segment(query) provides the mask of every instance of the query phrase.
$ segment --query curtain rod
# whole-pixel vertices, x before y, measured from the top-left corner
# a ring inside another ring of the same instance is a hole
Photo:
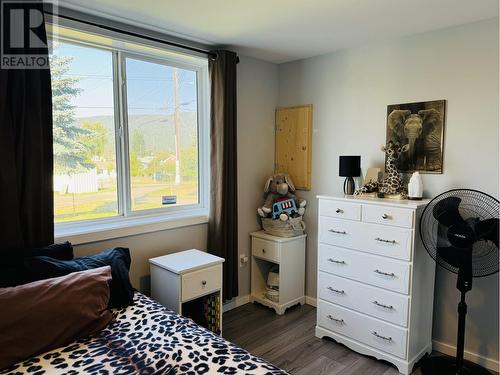
[[[136,37],[163,44],[195,52],[204,54],[213,59],[214,59],[218,56],[216,54],[206,50],[194,47],[179,43],[169,41],[133,32],[123,30],[118,28],[84,20],[69,16],[66,15],[56,14],[49,11],[44,11],[44,13],[69,20],[78,22],[110,31],[119,33],[134,37]]]

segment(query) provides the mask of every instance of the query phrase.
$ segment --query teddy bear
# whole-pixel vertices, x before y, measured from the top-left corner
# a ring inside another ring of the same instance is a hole
[[[278,218],[283,221],[288,220],[291,216],[296,215],[303,216],[305,212],[306,200],[299,198],[294,194],[296,190],[291,178],[288,174],[279,173],[269,177],[265,185],[264,191],[265,195],[265,201],[263,205],[257,209],[259,216],[263,217],[271,217],[274,219]],[[284,210],[277,208],[277,212],[273,212],[273,205],[278,202],[283,202],[283,206],[289,208]],[[294,203],[290,202],[291,199]]]

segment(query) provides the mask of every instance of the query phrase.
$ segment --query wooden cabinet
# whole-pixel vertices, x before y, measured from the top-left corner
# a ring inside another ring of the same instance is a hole
[[[225,259],[197,250],[184,251],[150,259],[151,285],[151,297],[166,307],[184,316],[191,318],[197,323],[219,334],[222,334],[222,264]]]
[[[358,352],[391,362],[404,374],[409,374],[417,361],[426,353],[430,353],[433,347],[431,343],[435,264],[422,246],[418,231],[419,219],[422,211],[428,201],[392,201],[387,199],[319,196],[318,239],[318,302],[316,336],[321,337],[328,336]]]
[[[312,127],[312,105],[279,108],[276,111],[276,130],[275,153],[275,173],[288,173],[291,177],[297,189],[307,190],[311,190]]]
[[[306,235],[288,238],[273,236],[262,231],[251,233],[252,245],[251,274],[251,302],[257,302],[274,309],[278,315],[283,315],[287,308],[297,304],[305,304],[305,243]],[[266,290],[268,274],[271,269],[275,269],[277,266],[279,269],[279,301],[272,301],[266,297]]]

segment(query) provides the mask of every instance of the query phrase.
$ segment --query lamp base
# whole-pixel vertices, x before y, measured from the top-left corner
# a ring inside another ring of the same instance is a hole
[[[355,183],[353,178],[351,177],[347,177],[344,182],[343,190],[345,195],[353,195],[354,193],[355,187]]]

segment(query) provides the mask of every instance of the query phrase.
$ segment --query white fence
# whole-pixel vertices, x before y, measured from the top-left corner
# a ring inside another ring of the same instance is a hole
[[[116,172],[113,171],[109,174],[106,170],[102,173],[97,173],[97,169],[95,168],[84,173],[79,173],[68,175],[54,175],[54,191],[61,193],[59,194],[74,193],[94,193],[103,188],[110,179],[116,179]]]

